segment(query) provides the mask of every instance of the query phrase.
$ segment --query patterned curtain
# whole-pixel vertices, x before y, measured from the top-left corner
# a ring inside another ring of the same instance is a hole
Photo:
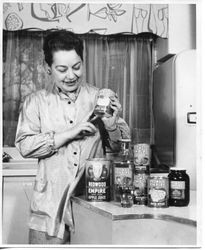
[[[84,52],[84,67],[85,65],[84,76],[86,81],[100,88],[110,88],[117,92],[121,103],[123,107],[122,115],[129,125],[132,132],[132,139],[135,141],[148,142],[152,142],[152,112],[151,108],[152,92],[152,49],[153,39],[152,35],[143,36],[119,35],[108,36],[85,34],[80,35],[84,42],[85,49]],[[37,31],[33,32],[27,31],[4,31],[3,34],[3,145],[14,146],[15,135],[19,112],[22,104],[26,96],[32,92],[45,87],[48,81],[48,76],[44,68],[44,60],[42,48],[45,31]]]

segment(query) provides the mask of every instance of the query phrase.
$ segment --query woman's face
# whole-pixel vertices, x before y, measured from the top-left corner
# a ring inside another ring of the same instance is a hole
[[[53,53],[53,62],[51,66],[51,74],[55,84],[56,84],[57,88],[58,86],[64,93],[76,91],[82,81],[83,65],[82,61],[80,57],[76,52],[75,50],[66,51],[62,50]]]

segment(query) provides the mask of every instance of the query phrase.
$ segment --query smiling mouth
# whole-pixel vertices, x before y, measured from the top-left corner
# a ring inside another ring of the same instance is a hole
[[[63,81],[63,83],[69,86],[71,86],[75,85],[78,81],[77,78],[75,81],[71,81],[67,82]]]

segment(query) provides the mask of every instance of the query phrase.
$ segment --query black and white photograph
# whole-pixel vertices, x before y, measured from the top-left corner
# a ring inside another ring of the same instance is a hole
[[[103,1],[1,1],[2,22],[1,27],[1,48],[0,55],[2,76],[1,81],[2,114],[1,125],[2,130],[1,139],[2,162],[1,173],[1,246],[15,248],[67,247],[72,248],[178,248],[202,248],[204,228],[202,212],[204,207],[204,146],[203,134],[205,127],[203,111],[203,66],[202,47],[203,23],[202,1]]]

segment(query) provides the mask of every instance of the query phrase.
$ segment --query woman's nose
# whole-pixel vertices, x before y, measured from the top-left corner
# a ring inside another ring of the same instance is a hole
[[[72,69],[68,69],[66,74],[66,78],[70,80],[70,79],[74,79],[75,77],[75,75]]]

